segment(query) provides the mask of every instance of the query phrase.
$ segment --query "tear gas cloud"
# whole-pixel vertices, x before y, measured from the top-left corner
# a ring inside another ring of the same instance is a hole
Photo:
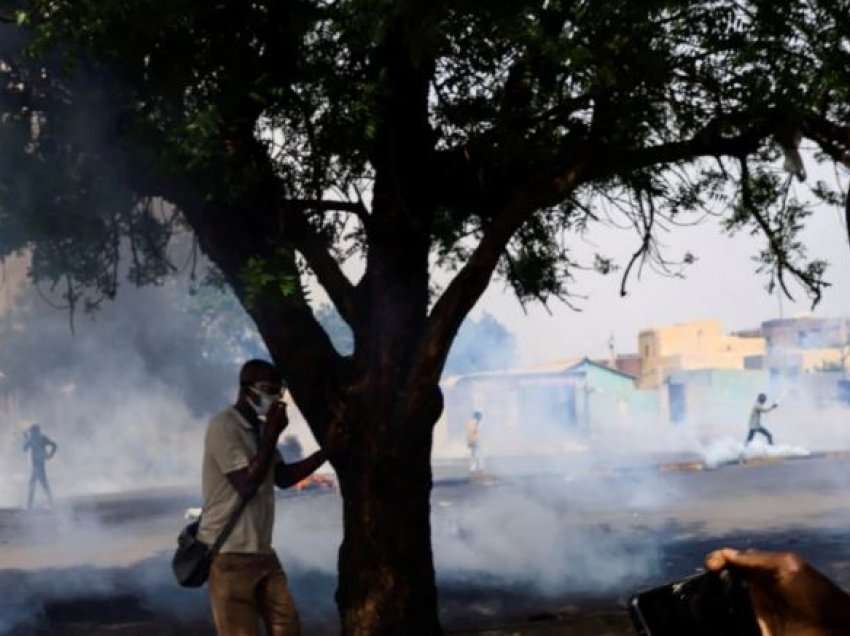
[[[37,617],[43,600],[130,593],[158,612],[206,617],[206,598],[190,592],[176,591],[166,562],[183,518],[155,510],[126,521],[102,519],[88,502],[128,501],[141,510],[161,493],[181,493],[187,506],[199,504],[201,447],[207,417],[233,399],[238,364],[246,357],[263,354],[257,339],[243,336],[252,329],[248,317],[241,313],[226,326],[239,332],[239,341],[198,338],[202,318],[193,313],[187,280],[178,278],[160,287],[122,289],[117,299],[92,317],[78,316],[75,335],[69,332],[66,314],[47,308],[31,288],[23,290],[5,325],[16,336],[0,346],[0,357],[9,387],[10,417],[4,418],[0,467],[6,477],[0,490],[3,508],[19,507],[25,502],[29,467],[21,448],[23,428],[36,421],[60,448],[46,469],[59,504],[55,512],[16,513],[11,543],[0,547],[5,570],[19,569],[28,574],[2,613],[10,624],[24,616]],[[515,488],[485,487],[465,500],[438,486],[434,496],[433,532],[436,563],[441,584],[519,586],[544,594],[560,594],[575,590],[603,592],[656,571],[659,556],[653,541],[578,523],[574,511],[584,506],[654,506],[659,492],[651,475],[629,493],[583,478],[597,463],[585,439],[576,438],[552,468],[557,477]],[[312,612],[333,613],[333,589],[342,525],[338,494],[282,500],[275,540],[298,594]],[[307,453],[317,446],[301,418],[293,411],[291,432],[297,433]],[[440,451],[435,459],[438,480],[458,469],[457,460],[446,468]],[[530,439],[539,450],[549,442],[539,437]],[[494,344],[484,339],[479,346],[489,349]],[[576,493],[594,495],[577,502]]]
[[[804,384],[763,387],[781,406],[763,420],[783,449],[742,448],[754,392],[736,401],[720,396],[700,398],[680,425],[597,391],[591,417],[567,427],[555,416],[564,404],[557,391],[535,391],[533,400],[512,403],[511,391],[502,387],[478,407],[485,413],[480,436],[488,480],[469,489],[440,485],[441,478],[465,475],[466,448],[461,427],[448,421],[469,415],[449,409],[435,432],[434,464],[438,484],[432,499],[433,545],[440,584],[521,588],[545,597],[575,593],[620,594],[661,571],[662,538],[638,528],[634,519],[655,514],[688,495],[687,486],[648,468],[666,460],[696,458],[718,466],[747,452],[796,454],[849,447],[843,408]],[[201,450],[207,417],[232,400],[240,361],[264,353],[247,317],[238,308],[219,326],[235,337],[202,337],[205,317],[194,312],[187,280],[178,278],[160,287],[121,290],[117,300],[92,318],[78,317],[76,335],[70,336],[66,315],[46,308],[32,291],[25,289],[4,327],[15,336],[0,346],[12,417],[5,418],[0,455],[0,468],[9,478],[0,482],[0,503],[9,508],[25,501],[28,464],[21,448],[23,425],[36,420],[60,448],[47,469],[57,498],[169,487],[186,493],[187,505],[198,504]],[[28,583],[15,590],[19,601],[0,612],[11,625],[43,598],[73,598],[82,588],[89,594],[133,593],[154,611],[203,617],[207,611],[203,595],[175,590],[166,561],[182,519],[152,515],[126,527],[61,508],[51,517],[32,515],[21,521],[21,534],[37,547],[2,547],[4,566],[28,571]],[[343,533],[337,494],[282,500],[275,541],[305,611],[332,615],[336,554]],[[292,425],[307,453],[317,445],[295,411]],[[483,337],[477,345],[486,350],[497,345]]]
[[[162,287],[122,290],[120,301],[105,305],[94,317],[76,316],[76,333],[70,334],[67,314],[51,308],[30,288],[22,289],[15,308],[3,318],[4,337],[0,347],[5,408],[0,449],[0,465],[6,478],[0,487],[0,505],[11,506],[22,504],[29,470],[28,459],[22,451],[24,433],[32,423],[38,423],[44,433],[58,444],[58,452],[47,468],[58,497],[189,484],[198,480],[204,424],[209,414],[232,398],[237,359],[227,351],[208,352],[198,317],[192,314],[186,281],[172,280]]]
[[[190,295],[191,281],[183,274],[159,286],[122,288],[115,302],[105,304],[94,316],[76,315],[74,334],[69,330],[68,313],[51,308],[31,285],[16,290],[12,307],[1,320],[0,359],[3,416],[0,427],[0,587],[11,590],[0,603],[0,634],[22,621],[40,621],[47,603],[129,594],[154,612],[185,619],[209,617],[205,591],[176,590],[168,562],[178,531],[185,522],[179,510],[199,503],[202,445],[208,417],[234,400],[239,366],[247,357],[268,357],[247,316],[230,295],[206,288]],[[24,434],[34,422],[59,446],[55,457],[47,462],[47,473],[56,503],[53,511],[44,510],[45,496],[37,487],[34,512],[20,510],[26,503],[30,469],[28,456],[23,452]],[[301,422],[293,425],[308,451],[316,445]],[[323,571],[332,572],[336,559],[328,559]],[[211,304],[217,308],[214,315],[205,310]]]
[[[840,373],[809,373],[796,378],[771,379],[766,371],[741,372],[740,380],[726,374],[720,387],[698,373],[687,388],[686,410],[676,423],[670,416],[670,400],[666,387],[655,390],[588,388],[583,375],[572,378],[533,373],[484,374],[466,379],[449,378],[443,385],[447,408],[435,431],[435,456],[438,460],[464,457],[468,454],[463,425],[475,409],[483,413],[479,439],[483,453],[492,457],[538,457],[569,457],[568,466],[634,466],[681,459],[715,459],[721,446],[742,452],[749,428],[749,415],[759,392],[767,393],[767,406],[777,403],[777,408],[762,416],[762,423],[783,447],[770,453],[796,455],[850,449],[850,429],[845,425],[850,407],[839,398]],[[758,437],[749,454],[758,454]]]
[[[435,431],[435,465],[448,465],[468,457],[463,423],[477,410],[483,412],[479,446],[484,462],[484,473],[495,480],[527,482],[519,489],[496,489],[459,507],[435,494],[435,549],[438,564],[454,572],[494,576],[555,594],[567,591],[628,590],[629,582],[651,580],[659,570],[664,536],[642,532],[640,518],[653,517],[663,520],[684,501],[688,505],[704,496],[692,480],[672,478],[658,469],[662,466],[692,464],[711,469],[747,459],[804,456],[821,452],[850,450],[850,428],[846,425],[849,408],[838,399],[838,374],[809,373],[796,378],[772,378],[767,371],[748,372],[747,380],[726,386],[698,381],[689,389],[686,416],[676,423],[671,422],[665,387],[657,391],[620,392],[616,387],[589,388],[578,378],[574,398],[565,397],[569,381],[541,373],[539,368],[528,373],[486,374],[464,379],[452,378],[444,382],[447,410]],[[762,416],[762,424],[774,434],[775,447],[758,438],[746,446],[750,411],[759,392],[767,392],[768,405],[778,401],[778,408]],[[836,484],[847,480],[846,470],[839,464],[832,475]],[[523,479],[532,475],[546,475],[546,479]]]

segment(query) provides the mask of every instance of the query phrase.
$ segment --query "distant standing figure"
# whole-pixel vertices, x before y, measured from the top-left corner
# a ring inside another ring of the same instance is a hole
[[[28,510],[33,507],[36,486],[39,482],[47,496],[50,506],[53,504],[52,495],[47,478],[45,465],[47,460],[53,457],[58,447],[58,445],[41,432],[39,425],[33,424],[25,435],[24,452],[30,452],[32,471],[29,483]]]
[[[480,447],[479,441],[480,435],[480,424],[483,414],[479,411],[475,411],[470,419],[465,424],[467,446],[468,446],[470,454],[470,472],[476,472],[481,470]]]
[[[766,394],[759,394],[751,412],[749,422],[749,432],[747,437],[746,444],[750,443],[757,433],[764,435],[767,439],[769,444],[773,446],[773,439],[771,434],[767,429],[762,426],[761,420],[762,414],[769,412],[777,408],[778,405],[775,403],[769,407],[764,406],[767,400]]]

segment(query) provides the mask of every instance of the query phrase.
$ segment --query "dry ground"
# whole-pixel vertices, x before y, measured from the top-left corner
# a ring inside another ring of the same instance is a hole
[[[565,540],[579,532],[658,548],[656,568],[627,572],[614,588],[563,586],[552,593],[501,577],[471,576],[469,571],[442,564],[440,585],[443,622],[453,634],[522,635],[624,636],[632,632],[622,607],[631,591],[692,573],[706,552],[721,544],[797,550],[845,586],[850,587],[850,460],[839,457],[812,459],[727,467],[712,471],[656,473],[651,483],[666,494],[663,498],[624,498],[617,507],[597,496],[598,491],[628,492],[642,477],[632,472],[578,477],[548,474],[473,481],[450,475],[436,486],[434,494],[434,521],[438,538],[460,513],[487,497],[511,499],[540,484],[566,489],[557,514]],[[184,507],[197,503],[192,491],[172,490],[72,500],[55,512],[0,511],[0,632],[17,636],[187,636],[212,634],[204,593],[177,589],[168,578],[167,562]],[[335,633],[333,561],[338,533],[339,500],[333,493],[284,497],[281,502],[281,526],[277,537],[309,636]],[[460,538],[474,544],[479,529],[458,529]],[[304,525],[296,534],[292,518]],[[309,550],[313,560],[300,559]]]

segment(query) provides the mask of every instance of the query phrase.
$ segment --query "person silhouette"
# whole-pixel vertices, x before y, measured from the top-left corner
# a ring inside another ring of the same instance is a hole
[[[470,455],[470,466],[469,470],[473,473],[481,471],[482,467],[482,463],[480,453],[480,424],[483,416],[480,411],[474,411],[472,417],[466,422],[465,427],[467,445]]]
[[[33,506],[36,488],[39,483],[46,494],[51,508],[54,502],[46,473],[46,461],[50,459],[55,455],[58,445],[52,440],[42,433],[39,424],[33,424],[26,433],[23,451],[30,453],[32,471],[29,482],[28,502],[27,506],[30,510]]]
[[[773,445],[773,438],[771,434],[762,424],[762,415],[776,409],[778,405],[775,403],[769,407],[765,406],[767,399],[765,393],[760,393],[751,411],[749,422],[749,430],[746,442],[746,446],[752,441],[756,434],[760,434],[766,437],[769,445]]]

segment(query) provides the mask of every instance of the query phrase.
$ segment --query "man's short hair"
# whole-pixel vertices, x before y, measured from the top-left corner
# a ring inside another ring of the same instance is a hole
[[[479,420],[482,418],[482,414],[481,411],[474,411],[473,414],[474,419]]]
[[[767,400],[767,396],[763,393],[760,393],[757,398],[759,402],[764,402]]]
[[[259,381],[273,381],[282,383],[283,379],[280,373],[274,364],[266,360],[260,359],[251,359],[244,363],[240,370],[239,379],[240,386],[245,387],[253,384]]]

